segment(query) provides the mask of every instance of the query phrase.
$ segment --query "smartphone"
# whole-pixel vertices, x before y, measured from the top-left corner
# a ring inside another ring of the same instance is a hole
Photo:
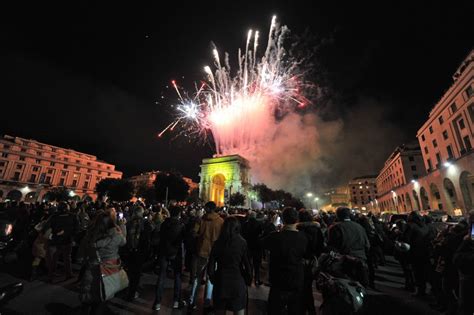
[[[118,213],[118,215],[120,220],[123,219],[123,213],[119,212],[121,213]]]
[[[474,222],[472,222],[471,225],[470,234],[471,240],[474,240]]]

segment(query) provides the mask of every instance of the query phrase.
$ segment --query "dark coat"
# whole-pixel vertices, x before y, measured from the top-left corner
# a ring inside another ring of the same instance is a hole
[[[367,253],[371,247],[365,230],[360,224],[350,221],[343,221],[333,224],[328,231],[328,247],[335,250],[341,254],[348,255],[358,258],[365,262],[367,261]]]
[[[72,243],[74,237],[78,231],[79,227],[79,223],[76,215],[69,213],[61,213],[52,216],[46,223],[43,227],[43,232],[50,228],[51,228],[52,237],[48,244],[55,245],[66,245]]]
[[[260,244],[259,240],[262,235],[263,231],[263,227],[261,222],[257,221],[257,219],[255,218],[250,218],[243,224],[242,229],[242,235],[247,242],[248,248],[250,250],[256,250],[260,249]]]
[[[168,218],[161,224],[160,231],[159,254],[166,257],[174,257],[180,252],[183,241],[184,235],[184,225],[180,222],[178,218]]]
[[[318,257],[320,256],[324,249],[324,238],[321,230],[318,224],[311,222],[304,222],[297,225],[298,230],[304,233],[308,241],[306,251],[304,257],[306,259],[310,259],[315,256]]]
[[[403,237],[407,242],[410,246],[409,256],[412,261],[428,260],[430,255],[431,247],[431,235],[430,230],[425,223],[416,221],[417,222],[409,222],[406,229]]]
[[[211,281],[214,285],[214,289],[213,297],[218,299],[241,298],[245,298],[246,290],[246,285],[243,270],[250,270],[250,265],[248,260],[247,247],[247,242],[239,235],[236,237],[226,242],[219,238],[214,244],[211,251],[208,264],[208,274]]]
[[[286,291],[298,291],[302,289],[304,282],[304,275],[303,258],[305,254],[307,246],[307,240],[303,232],[300,232],[296,230],[284,229],[280,232],[274,232],[263,239],[263,246],[270,251],[269,273],[271,286]]]
[[[453,261],[459,271],[459,300],[460,314],[472,314],[474,311],[474,303],[473,299],[474,293],[474,240],[463,240],[463,241],[455,253]]]

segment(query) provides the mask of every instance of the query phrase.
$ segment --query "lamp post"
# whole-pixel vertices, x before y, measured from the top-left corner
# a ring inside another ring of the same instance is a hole
[[[314,199],[315,203],[315,209],[318,209],[318,205],[319,197],[315,197]]]

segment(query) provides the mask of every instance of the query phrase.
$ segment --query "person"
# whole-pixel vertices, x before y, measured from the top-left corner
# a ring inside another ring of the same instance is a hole
[[[83,239],[80,247],[79,254],[83,259],[84,267],[84,273],[81,280],[79,297],[83,305],[84,313],[95,314],[103,314],[107,307],[106,303],[102,302],[99,293],[99,284],[101,273],[99,259],[105,264],[109,265],[120,266],[119,248],[126,244],[126,230],[124,225],[117,226],[109,213],[101,211],[97,215],[92,225]]]
[[[250,211],[248,215],[247,221],[245,221],[242,227],[242,235],[246,241],[250,258],[251,258],[252,269],[254,274],[255,284],[257,286],[261,285],[260,276],[260,269],[262,261],[262,249],[259,241],[261,237],[263,232],[263,228],[261,223],[257,220],[255,211]]]
[[[474,241],[471,236],[471,227],[474,222],[474,210],[469,211],[469,231],[465,236],[461,244],[454,254],[453,261],[458,270],[459,276],[459,315],[472,315],[474,312],[474,302],[473,298],[474,294]]]
[[[159,273],[156,286],[155,300],[153,306],[153,310],[160,310],[165,278],[166,278],[167,266],[171,265],[174,272],[174,298],[173,309],[177,309],[180,307],[181,297],[181,279],[183,254],[182,249],[184,234],[184,226],[180,221],[180,216],[182,209],[178,206],[171,206],[169,210],[170,216],[161,225],[158,252],[158,259]]]
[[[277,314],[284,314],[286,309],[288,314],[302,314],[301,300],[304,284],[304,272],[303,259],[307,246],[307,240],[303,232],[297,231],[298,213],[295,208],[287,207],[282,211],[282,220],[283,226],[281,232],[273,232],[262,240],[263,247],[269,250],[270,254],[269,264],[270,290],[268,300],[268,314],[272,315]]]
[[[412,268],[410,264],[409,258],[409,254],[405,245],[406,241],[404,238],[405,232],[407,228],[407,224],[405,220],[400,219],[395,222],[395,228],[393,229],[395,245],[394,248],[394,258],[399,261],[401,267],[405,278],[404,289],[411,292],[415,290]]]
[[[313,267],[316,262],[317,264],[317,258],[320,256],[324,249],[324,238],[321,230],[318,224],[313,222],[312,217],[309,211],[303,209],[299,211],[299,223],[297,227],[298,230],[304,233],[308,241],[304,256],[304,280],[302,308],[305,313],[316,314],[312,287],[314,276],[315,278]]]
[[[367,269],[367,254],[370,249],[370,244],[366,233],[363,227],[358,223],[351,221],[350,214],[351,216],[351,210],[346,207],[338,207],[336,210],[336,222],[332,225],[330,227],[328,231],[328,247],[344,255],[348,255],[359,259],[363,264],[365,269]],[[358,277],[362,285],[368,285],[368,274],[366,273]]]
[[[57,208],[57,213],[52,216],[43,226],[42,231],[44,233],[51,227],[51,234],[50,239],[48,242],[47,253],[46,257],[48,265],[48,272],[49,282],[53,282],[59,256],[61,255],[63,259],[66,275],[66,279],[73,278],[71,256],[73,239],[78,230],[78,221],[76,215],[69,213],[68,203],[60,202]]]
[[[230,216],[225,219],[219,238],[217,239],[212,248],[207,269],[210,280],[214,284],[213,297],[213,301],[216,314],[225,314],[227,310],[231,311],[236,315],[243,315],[247,304],[247,294],[246,285],[250,284],[251,276],[251,268],[248,257],[247,248],[247,243],[244,238],[240,235],[240,224],[237,218]]]
[[[139,297],[138,289],[142,271],[142,266],[145,260],[146,250],[148,246],[147,240],[145,235],[144,214],[144,208],[138,204],[134,209],[130,219],[126,224],[127,230],[127,244],[128,256],[126,260],[126,264],[130,282],[129,287],[128,295],[127,299],[131,301]]]
[[[198,284],[200,280],[198,278],[206,273],[206,266],[211,249],[215,241],[216,241],[220,234],[223,223],[223,219],[215,212],[216,208],[216,204],[211,201],[205,204],[205,214],[202,218],[197,238],[197,253],[193,260],[193,264],[191,276],[192,286],[190,300],[191,309],[196,308],[196,303]],[[205,294],[205,307],[209,307],[211,302],[213,285],[207,278]]]
[[[416,291],[414,295],[418,297],[422,297],[426,295],[426,291],[427,273],[430,269],[430,249],[431,247],[430,230],[426,225],[418,211],[413,211],[408,215],[407,222],[407,228],[405,231],[404,238],[410,246],[409,257],[410,262],[413,268],[413,272],[415,281]]]

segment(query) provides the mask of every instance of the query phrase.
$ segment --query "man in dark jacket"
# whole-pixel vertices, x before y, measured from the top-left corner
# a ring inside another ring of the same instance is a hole
[[[427,273],[430,268],[430,258],[431,242],[432,240],[430,230],[423,220],[418,211],[412,211],[407,218],[407,228],[405,232],[404,238],[410,246],[409,259],[413,267],[413,272],[415,280],[416,290],[415,296],[426,296],[426,291]]]
[[[350,209],[345,207],[339,207],[336,211],[337,222],[335,224],[331,225],[328,231],[328,246],[342,254],[351,256],[361,259],[366,265],[367,261],[367,253],[370,248],[370,244],[366,233],[363,227],[357,223],[350,220]]]
[[[307,246],[307,240],[304,234],[298,231],[296,227],[298,222],[298,212],[293,208],[287,208],[283,209],[282,220],[284,225],[282,231],[273,233],[263,239],[263,246],[270,251],[269,273],[271,285],[268,300],[268,312],[270,315],[277,314],[284,314],[286,308],[288,314],[301,314],[301,299],[304,283],[304,274],[303,259]]]
[[[164,283],[166,276],[167,267],[170,263],[174,271],[174,301],[173,308],[178,310],[181,300],[181,283],[182,261],[182,249],[184,234],[184,226],[180,221],[181,208],[177,206],[172,206],[169,210],[170,214],[170,218],[165,219],[160,228],[160,240],[158,250],[158,259],[159,273],[156,290],[155,301],[153,307],[154,310],[160,310]]]
[[[368,285],[367,260],[367,253],[369,252],[370,246],[369,240],[367,234],[362,226],[355,222],[351,221],[350,216],[351,213],[349,208],[343,207],[339,207],[336,211],[336,218],[337,222],[330,226],[328,233],[328,247],[340,253],[340,254],[352,256],[359,259],[363,264],[365,269],[364,273],[358,276],[359,281],[364,285]]]
[[[49,281],[52,282],[53,280],[57,265],[57,261],[60,255],[63,257],[66,274],[66,279],[69,279],[73,277],[71,262],[72,245],[73,239],[78,230],[78,221],[77,216],[69,212],[68,204],[64,202],[58,203],[57,211],[43,227],[43,233],[51,227],[51,237],[48,243],[47,256]]]
[[[261,284],[260,279],[260,270],[262,258],[262,249],[260,245],[260,238],[262,237],[263,229],[262,225],[256,218],[256,212],[250,211],[248,215],[247,221],[243,224],[242,229],[242,235],[247,243],[249,258],[251,258],[252,268],[254,273],[255,285],[259,286]]]

